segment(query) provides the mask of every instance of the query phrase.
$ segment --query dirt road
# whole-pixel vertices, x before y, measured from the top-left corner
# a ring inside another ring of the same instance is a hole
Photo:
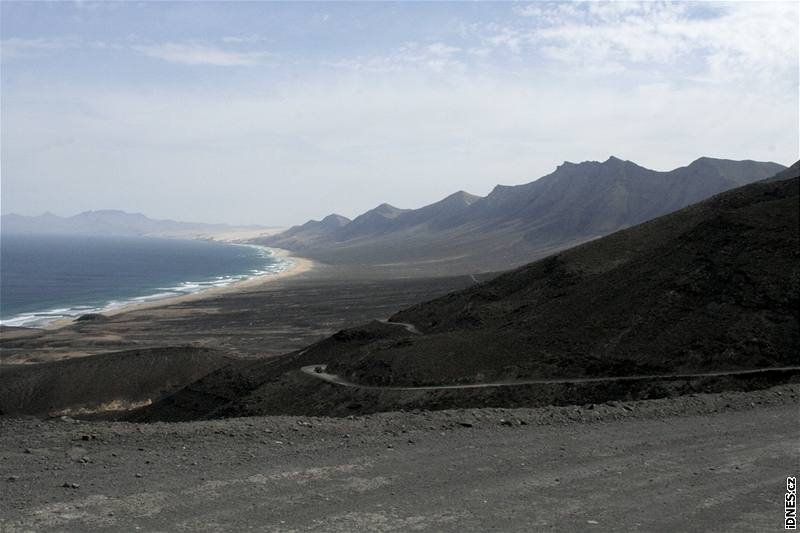
[[[751,393],[727,393],[593,406],[510,410],[484,409],[413,413],[387,413],[351,419],[266,417],[173,424],[84,423],[66,420],[0,419],[1,529],[5,531],[441,531],[780,531],[785,476],[798,474],[798,384]]]
[[[386,319],[378,320],[378,321],[386,324],[399,326],[405,328],[409,332],[416,335],[420,335],[422,334],[415,325],[409,323],[399,322],[393,322]]]
[[[708,377],[733,376],[755,375],[778,371],[791,371],[800,370],[800,367],[794,366],[734,371],[727,371],[679,374],[666,374],[588,378],[515,380],[464,384],[420,386],[378,386],[358,384],[347,380],[337,375],[325,372],[327,365],[322,364],[302,366],[301,371],[306,374],[330,383],[346,387],[374,390],[386,390],[403,391],[426,390],[473,389],[516,386],[520,385],[599,383],[617,381],[637,381],[659,379],[690,379]]]

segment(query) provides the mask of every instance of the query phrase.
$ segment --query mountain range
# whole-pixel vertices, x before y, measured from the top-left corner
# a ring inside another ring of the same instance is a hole
[[[679,209],[720,192],[770,177],[786,167],[772,162],[736,161],[703,157],[686,166],[666,172],[650,170],[633,162],[611,157],[603,162],[564,163],[551,173],[530,183],[514,186],[497,185],[485,198],[460,191],[421,209],[401,209],[385,203],[351,220],[336,214],[293,227],[284,232],[258,239],[254,242],[286,249],[327,264],[368,265],[374,269],[389,269],[401,264],[416,273],[461,273],[507,269]]]
[[[402,310],[388,319],[346,329],[304,349],[279,357],[228,365],[134,415],[137,420],[168,420],[262,414],[349,414],[384,410],[574,403],[636,397],[655,397],[716,387],[762,387],[772,379],[797,379],[780,368],[800,365],[800,267],[797,260],[800,247],[800,161],[771,179],[733,189],[678,211],[547,257],[467,288]],[[471,384],[536,379],[616,378],[620,376],[652,376],[639,384],[611,379],[608,383],[564,384],[427,391],[384,388]],[[682,374],[773,369],[749,382],[732,377],[685,379]],[[301,369],[318,368],[325,364],[325,372],[360,386],[347,388],[311,377]]]
[[[48,213],[38,216],[28,216],[9,214],[0,216],[0,229],[3,233],[26,234],[65,234],[88,235],[142,236],[195,236],[201,234],[231,230],[233,227],[226,224],[216,224],[196,223],[151,219],[140,213],[129,213],[119,210],[96,210],[83,212],[70,217],[62,217]],[[253,230],[259,228],[252,225]]]

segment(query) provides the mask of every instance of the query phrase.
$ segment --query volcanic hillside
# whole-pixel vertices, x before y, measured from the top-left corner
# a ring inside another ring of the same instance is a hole
[[[768,177],[785,168],[775,163],[700,158],[689,165],[667,172],[654,171],[611,156],[606,162],[564,163],[552,173],[528,184],[513,186],[498,185],[485,199],[460,191],[438,202],[419,209],[400,209],[385,203],[351,220],[333,214],[320,221],[311,221],[276,235],[258,239],[259,243],[288,249],[328,264],[369,265],[374,269],[392,269],[397,263],[410,264],[403,273],[469,273],[506,270],[580,243],[679,209],[717,193]]]
[[[391,391],[384,387],[456,384],[547,378],[559,379],[697,373],[800,365],[798,314],[800,287],[798,220],[798,164],[770,180],[741,187],[682,210],[516,269],[492,280],[401,311],[387,323],[375,322],[340,332],[304,350],[269,360],[222,368],[136,415],[142,420],[197,418],[265,413],[345,414],[385,409],[482,405],[520,405],[532,402],[579,402],[631,396],[635,388],[628,384],[582,391],[566,386],[542,398],[543,386],[535,386],[534,397],[511,399],[501,388],[439,392]],[[299,371],[307,365],[327,365],[326,372],[357,384],[381,387],[369,390],[331,384]]]
[[[340,360],[332,369],[362,382],[442,383],[472,380],[529,377],[601,376],[739,369],[786,365],[800,362],[798,347],[798,320],[800,281],[798,226],[798,182],[797,178],[743,187],[684,210],[580,246],[506,274],[491,281],[400,312],[390,320],[414,324],[424,335],[411,338],[400,346],[375,346]]]
[[[123,351],[38,364],[0,364],[0,415],[76,415],[112,413],[155,402],[218,368],[227,366],[233,360],[220,352],[205,348],[186,346]]]

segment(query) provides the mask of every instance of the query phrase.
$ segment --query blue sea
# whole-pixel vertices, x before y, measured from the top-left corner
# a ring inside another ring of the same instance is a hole
[[[1,234],[0,239],[0,325],[39,327],[53,320],[109,310],[131,304],[188,294],[225,285],[251,277],[286,270],[291,264],[290,260],[274,256],[270,249],[252,245],[241,245],[207,241],[133,237],[41,235],[21,235]]]

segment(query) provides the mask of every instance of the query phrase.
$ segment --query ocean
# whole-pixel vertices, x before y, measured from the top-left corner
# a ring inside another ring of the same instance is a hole
[[[127,305],[197,292],[205,289],[222,286],[258,275],[280,272],[290,266],[291,260],[274,256],[268,248],[208,241],[134,237],[27,235],[1,234],[0,239],[0,324],[11,326],[41,326],[51,321],[90,313],[107,311]]]

